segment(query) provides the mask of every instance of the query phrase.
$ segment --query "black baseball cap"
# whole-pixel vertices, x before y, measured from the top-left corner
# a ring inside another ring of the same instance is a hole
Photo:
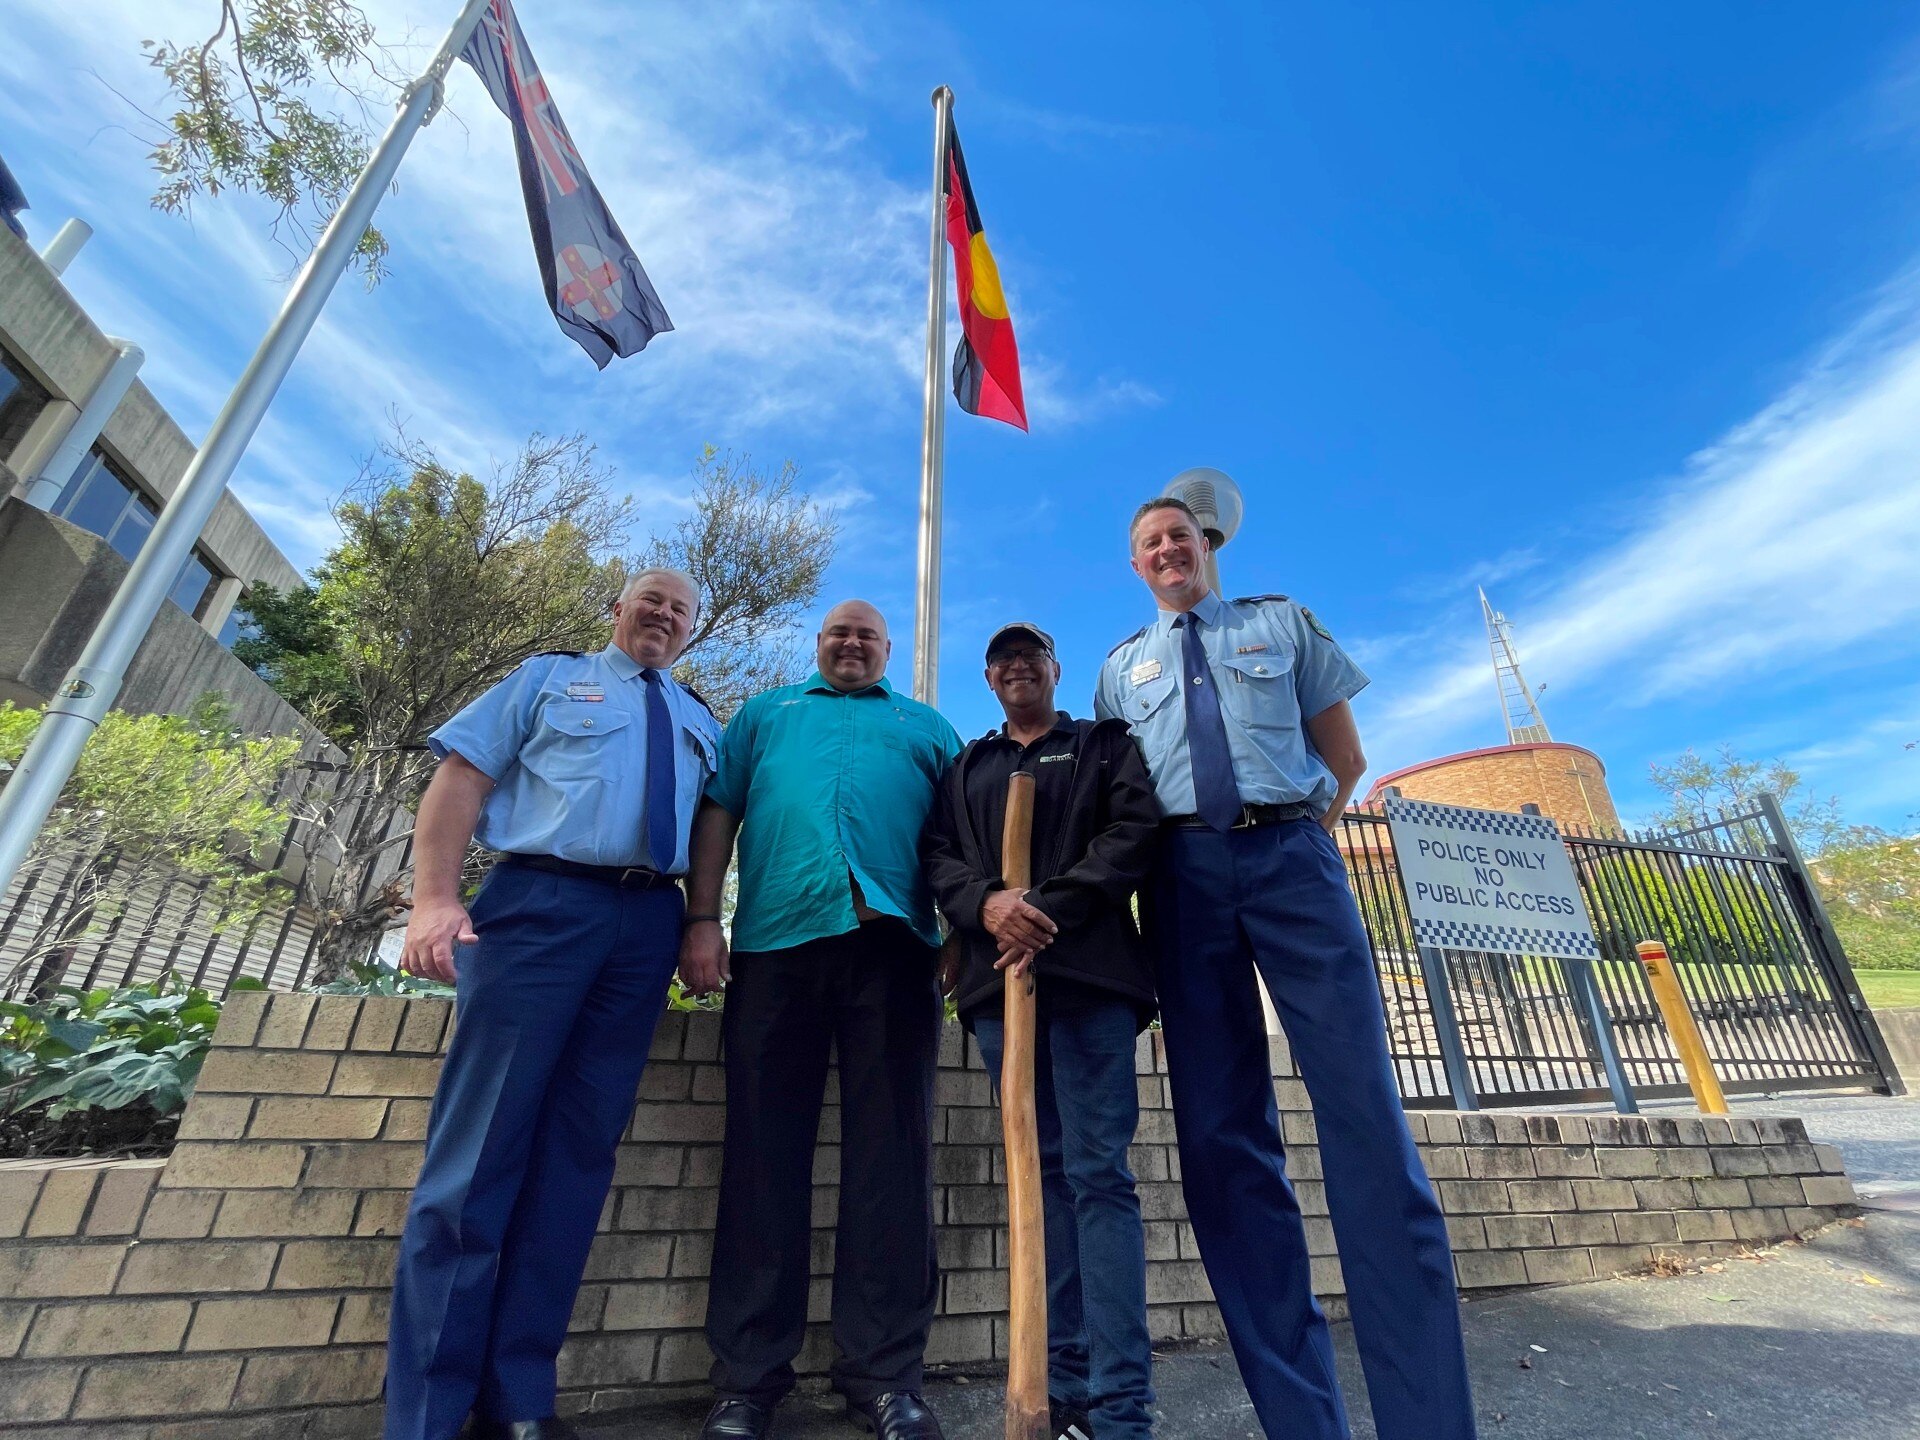
[[[998,628],[988,640],[985,653],[989,658],[1009,637],[1021,635],[1028,636],[1037,641],[1051,657],[1055,652],[1055,644],[1050,634],[1030,622],[1010,622]]]

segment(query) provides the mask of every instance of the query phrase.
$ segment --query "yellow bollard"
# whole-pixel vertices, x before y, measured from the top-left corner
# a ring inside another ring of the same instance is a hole
[[[1646,970],[1653,991],[1687,1074],[1687,1078],[1698,1108],[1702,1113],[1727,1114],[1728,1108],[1702,1037],[1674,971],[1664,943],[1646,940],[1635,947]]]

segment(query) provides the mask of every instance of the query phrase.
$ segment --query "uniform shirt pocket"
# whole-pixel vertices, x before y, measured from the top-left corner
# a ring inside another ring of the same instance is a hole
[[[1133,687],[1121,698],[1121,713],[1130,725],[1137,727],[1157,713],[1165,710],[1167,702],[1177,689],[1176,676],[1164,674]]]
[[[605,779],[610,766],[608,738],[628,729],[632,716],[605,703],[559,701],[544,707],[520,759],[527,767],[552,783]]]
[[[1225,710],[1249,728],[1271,730],[1299,728],[1299,706],[1293,681],[1293,656],[1289,653],[1261,652],[1228,657],[1219,662],[1224,673],[1221,688]]]

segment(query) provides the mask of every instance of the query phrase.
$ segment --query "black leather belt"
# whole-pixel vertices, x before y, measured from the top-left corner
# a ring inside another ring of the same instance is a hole
[[[1229,828],[1235,830],[1275,824],[1303,818],[1315,818],[1317,813],[1309,802],[1244,805],[1239,817]],[[1182,814],[1167,817],[1163,824],[1173,828],[1202,829],[1211,828],[1207,821],[1195,814]]]
[[[648,890],[674,887],[677,883],[677,877],[662,874],[649,868],[600,865],[572,861],[544,854],[507,853],[500,862],[556,874],[588,879],[625,889]]]

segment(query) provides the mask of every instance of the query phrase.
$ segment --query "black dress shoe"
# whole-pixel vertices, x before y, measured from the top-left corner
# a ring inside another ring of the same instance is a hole
[[[1051,1433],[1055,1440],[1095,1440],[1092,1422],[1086,1413],[1074,1407],[1050,1400],[1049,1404]]]
[[[476,1440],[580,1440],[578,1433],[568,1422],[553,1417],[542,1419],[510,1422],[496,1421],[480,1421],[475,1428]]]
[[[861,1427],[877,1435],[880,1440],[945,1440],[938,1421],[919,1395],[911,1391],[882,1392],[865,1402],[848,1399],[848,1413]]]
[[[740,1398],[721,1398],[715,1402],[700,1433],[700,1440],[765,1440],[773,1434],[773,1408]]]

